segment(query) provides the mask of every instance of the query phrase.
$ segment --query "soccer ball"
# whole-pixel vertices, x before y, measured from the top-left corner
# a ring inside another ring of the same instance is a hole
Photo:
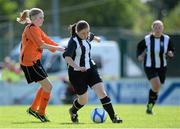
[[[96,108],[92,110],[91,116],[91,120],[96,123],[101,123],[105,122],[105,121],[107,117],[106,111],[102,108]]]

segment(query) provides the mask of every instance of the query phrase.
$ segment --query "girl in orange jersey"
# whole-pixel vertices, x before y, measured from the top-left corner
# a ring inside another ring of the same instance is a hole
[[[40,60],[42,55],[43,49],[47,49],[53,52],[57,51],[56,50],[64,52],[64,48],[63,48],[56,43],[51,40],[40,28],[40,27],[43,23],[44,19],[44,14],[42,10],[38,8],[33,8],[29,10],[24,10],[20,15],[20,17],[16,19],[19,23],[23,24],[27,23],[27,24],[22,35],[22,43],[20,53],[20,64],[25,76],[28,83],[37,82],[41,85],[33,101],[31,106],[27,111],[28,113],[37,118],[41,120],[41,122],[49,122],[45,114],[45,110],[49,100],[52,87],[52,85],[48,78],[47,74],[44,69],[42,65]]]

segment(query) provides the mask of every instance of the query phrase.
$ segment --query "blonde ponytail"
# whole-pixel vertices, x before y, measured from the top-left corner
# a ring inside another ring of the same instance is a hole
[[[29,14],[30,10],[24,10],[24,11],[20,13],[20,17],[18,19],[17,17],[17,22],[19,22],[21,24],[30,23],[31,21],[29,17]]]

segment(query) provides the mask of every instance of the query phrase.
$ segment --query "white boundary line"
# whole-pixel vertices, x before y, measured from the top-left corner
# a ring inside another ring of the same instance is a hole
[[[47,129],[180,129],[180,128],[120,128],[122,127],[118,128],[67,128],[61,127],[63,128],[44,128]],[[36,129],[37,127],[33,128],[0,128],[1,129]],[[40,129],[45,129],[43,128],[37,128]]]

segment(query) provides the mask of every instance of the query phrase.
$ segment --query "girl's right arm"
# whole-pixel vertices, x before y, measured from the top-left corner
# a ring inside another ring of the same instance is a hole
[[[143,61],[146,53],[145,52],[146,47],[145,40],[144,38],[143,40],[138,43],[137,48],[137,53],[136,51],[137,55],[138,61]]]
[[[79,68],[74,62],[71,57],[67,56],[66,55],[65,60],[69,66],[73,67],[75,69],[79,69]]]
[[[73,67],[74,69],[74,70],[83,72],[87,70],[86,69],[85,67],[80,67],[76,64],[74,62],[72,58],[74,55],[75,49],[76,51],[77,46],[75,41],[72,40],[74,39],[70,39],[69,43],[68,41],[68,46],[63,54],[63,56],[65,59],[65,60],[69,66]]]
[[[75,64],[71,57],[66,56],[65,59],[65,60],[69,66],[73,67],[75,69],[73,70],[84,72],[86,71],[86,68],[84,67],[80,67]]]

